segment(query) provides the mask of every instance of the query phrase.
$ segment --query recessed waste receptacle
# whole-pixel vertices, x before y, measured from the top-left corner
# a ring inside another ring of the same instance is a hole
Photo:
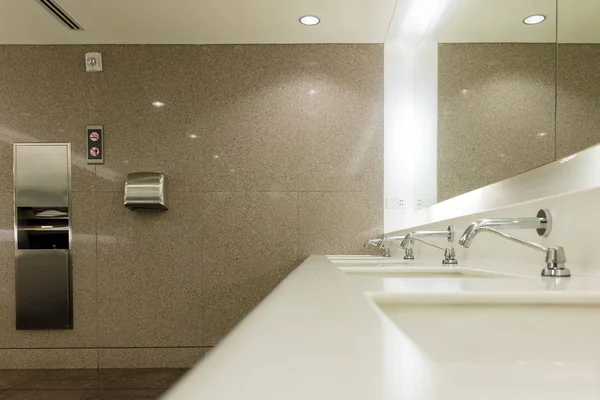
[[[16,329],[72,329],[73,323],[70,197],[70,144],[19,143],[14,145],[15,236],[16,240],[15,265],[16,309]]]

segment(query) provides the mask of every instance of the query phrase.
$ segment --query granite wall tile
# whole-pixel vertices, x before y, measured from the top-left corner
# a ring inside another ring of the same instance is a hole
[[[301,157],[298,174],[298,187],[300,191],[382,191],[383,185],[383,54],[381,45],[360,46],[356,45],[329,46],[325,45],[308,45],[300,47],[302,71],[299,84],[299,153]]]
[[[105,164],[97,166],[97,183],[99,191],[123,191],[123,183],[127,173],[144,171],[164,172],[168,177],[170,191],[201,191],[201,155],[205,140],[202,135],[206,121],[201,107],[203,51],[200,46],[145,46],[115,45],[98,47],[103,54],[104,71],[97,76],[98,96],[98,116],[105,129]],[[165,103],[162,107],[153,106],[154,101]]]
[[[598,106],[600,99],[600,78],[598,74],[600,67],[600,45],[594,44],[561,44],[558,47],[557,114],[557,133],[556,148],[557,158],[565,157],[600,143],[600,116],[598,112]]]
[[[99,342],[102,347],[138,347],[187,346],[201,345],[203,332],[201,296],[202,292],[202,246],[201,195],[187,192],[172,192],[169,201],[169,210],[165,212],[149,211],[131,211],[123,206],[123,195],[119,193],[98,193],[98,204],[102,204],[98,212],[98,330]]]
[[[295,191],[299,157],[297,145],[298,127],[298,78],[301,71],[298,62],[299,56],[296,46],[274,45],[245,45],[241,46],[208,46],[206,57],[208,61],[202,75],[204,79],[202,109],[208,127],[202,137],[205,141],[203,160],[205,171],[203,177],[204,189],[210,191]]]
[[[82,369],[60,370],[53,369],[49,370],[43,369],[41,370],[25,370],[22,381],[13,387],[13,389],[45,390],[72,390],[95,389],[99,389],[99,376],[97,369]]]
[[[313,254],[360,254],[369,252],[363,248],[364,240],[382,235],[383,217],[383,199],[381,193],[357,192],[308,192],[299,194],[298,203],[298,230],[299,258],[302,260]]]
[[[510,177],[555,160],[555,44],[508,44],[469,43],[465,44],[439,44],[438,159],[438,194],[463,193]]]
[[[55,349],[0,349],[0,369],[92,369],[98,367],[97,349],[73,348],[57,348]]]
[[[9,331],[14,330],[15,312],[14,306],[15,302],[14,295],[15,291],[14,254],[15,250],[14,237],[14,222],[13,199],[13,193],[0,192],[0,338],[9,334]],[[0,347],[4,347],[1,342],[0,340]]]
[[[204,198],[203,221],[205,232],[203,251],[204,257],[204,289],[203,304],[205,308],[205,345],[214,345],[251,310],[298,264],[296,240],[297,197],[296,193],[206,193]]]
[[[188,370],[187,368],[137,368],[133,369],[102,369],[98,370],[99,384],[100,389],[118,390],[167,389],[173,386]],[[142,350],[153,350],[151,349],[139,349]]]
[[[94,189],[94,166],[88,166],[85,160],[85,125],[95,123],[95,104],[92,94],[95,86],[90,74],[86,74],[83,56],[88,49],[86,46],[2,46],[0,53],[0,85],[3,89],[0,93],[0,169],[0,191],[12,191],[12,144],[16,142],[71,142],[73,152],[73,191],[89,191]],[[40,60],[44,60],[44,68],[40,68]]]
[[[99,364],[99,368],[103,369],[116,368],[185,368],[191,367],[201,360],[211,348],[204,347],[186,347],[182,348],[102,348],[98,350]]]

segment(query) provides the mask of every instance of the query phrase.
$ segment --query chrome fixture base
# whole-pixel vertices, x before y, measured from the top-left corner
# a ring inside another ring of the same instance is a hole
[[[448,259],[450,260],[444,259],[442,262],[442,264],[447,265],[457,265],[458,263],[459,262],[455,259]]]
[[[423,237],[446,237],[449,243],[454,241],[454,228],[450,224],[445,231],[418,231],[412,232],[406,235],[401,243],[401,247],[405,248],[405,260],[414,260],[413,250],[414,242],[417,241],[438,249],[444,251],[444,256],[443,265],[454,265],[458,263],[455,257],[455,252],[453,248],[440,246],[427,240],[423,239]]]
[[[390,248],[384,248],[384,250],[382,256],[382,257],[386,257],[387,258],[391,257],[391,253]]]
[[[562,268],[550,268],[548,267],[542,270],[541,275],[541,276],[546,277],[570,277],[571,275],[571,271],[567,268],[563,266]]]

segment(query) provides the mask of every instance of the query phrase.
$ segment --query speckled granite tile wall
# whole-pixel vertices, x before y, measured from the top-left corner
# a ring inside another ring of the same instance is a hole
[[[0,342],[1,368],[118,367],[184,367],[190,365],[219,340],[310,253],[359,253],[363,238],[381,233],[383,222],[383,46],[376,45],[115,46],[0,46],[0,211]],[[14,287],[12,223],[12,143],[29,141],[71,142],[73,146],[74,240],[75,330],[55,332],[14,332]],[[168,175],[171,210],[162,214],[133,213],[122,206],[123,184],[127,172],[160,171]],[[104,166],[86,166],[84,125],[102,123],[106,130]],[[97,50],[103,53],[104,72],[84,72],[84,53]],[[165,102],[165,107],[152,107],[154,100]]]
[[[446,199],[513,176],[555,160],[555,44],[477,43],[462,44],[439,44],[438,155],[438,202]]]
[[[562,158],[600,143],[600,115],[599,111],[600,99],[600,44],[558,44],[557,114],[557,158]]]

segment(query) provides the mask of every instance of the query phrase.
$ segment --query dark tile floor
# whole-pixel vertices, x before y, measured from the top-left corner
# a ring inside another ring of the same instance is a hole
[[[186,369],[112,369],[110,370],[0,370],[0,400],[145,400],[156,400],[185,373]]]

